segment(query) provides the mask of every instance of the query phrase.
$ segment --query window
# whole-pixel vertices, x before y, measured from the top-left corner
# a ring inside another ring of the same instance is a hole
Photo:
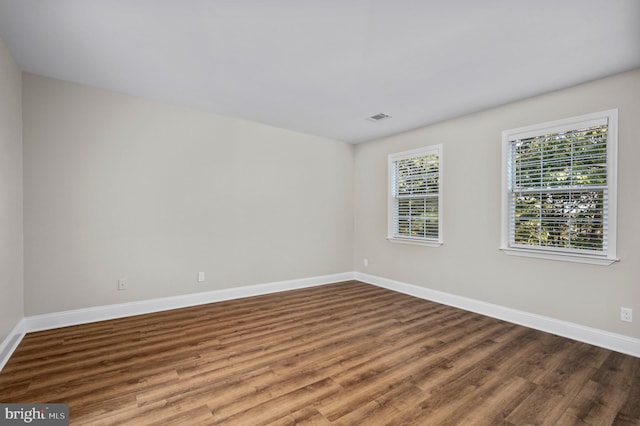
[[[513,130],[503,131],[503,232],[501,249],[509,254],[609,265],[616,260],[616,189],[617,109]]]
[[[431,246],[440,246],[442,242],[442,208],[441,185],[442,155],[442,145],[436,145],[415,150],[389,155],[389,180],[390,184],[388,238],[391,241],[417,244]]]

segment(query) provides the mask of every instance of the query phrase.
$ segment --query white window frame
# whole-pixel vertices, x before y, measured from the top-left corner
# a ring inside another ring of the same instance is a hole
[[[512,255],[602,265],[609,265],[618,260],[616,255],[617,217],[617,150],[618,128],[618,109],[613,109],[605,111],[513,129],[502,131],[502,233],[500,249],[507,254]],[[607,249],[598,254],[584,253],[579,250],[565,248],[524,246],[514,245],[512,234],[514,226],[511,214],[511,190],[509,186],[511,170],[509,168],[510,142],[516,140],[556,133],[588,127],[592,123],[598,122],[606,119],[608,124],[607,145],[607,186],[608,202],[604,229]]]
[[[430,247],[440,247],[443,243],[443,202],[442,198],[443,154],[442,156],[443,149],[442,144],[438,144],[417,149],[391,154],[388,157],[388,225],[387,240],[391,242],[418,245]],[[438,202],[438,238],[404,236],[396,234],[397,225],[394,213],[394,204],[396,189],[394,186],[395,163],[398,161],[414,158],[422,157],[434,154],[438,156],[438,190],[437,194]]]

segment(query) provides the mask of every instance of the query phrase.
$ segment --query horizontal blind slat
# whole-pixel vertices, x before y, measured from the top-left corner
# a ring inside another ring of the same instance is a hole
[[[399,159],[393,163],[392,193],[392,208],[393,236],[428,239],[437,239],[439,231],[439,179],[440,175],[439,166],[439,157],[436,153],[418,156],[410,156]]]
[[[509,200],[510,229],[509,238],[512,245],[551,248],[561,248],[599,252],[606,249],[606,218],[608,202],[607,191],[607,122],[572,130],[563,128],[562,133],[528,134],[510,140],[509,171],[509,186],[511,193]]]

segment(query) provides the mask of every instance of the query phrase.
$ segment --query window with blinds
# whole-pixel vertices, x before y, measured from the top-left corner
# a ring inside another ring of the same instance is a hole
[[[438,145],[389,155],[389,179],[390,183],[388,239],[392,241],[413,243],[425,245],[439,246],[442,242],[442,205],[441,188],[442,146]]]
[[[503,249],[538,255],[542,257],[608,264],[615,260],[615,164],[617,125],[617,111],[611,111],[504,132],[503,137],[506,171],[504,179],[506,184],[505,205],[506,221],[503,239]]]

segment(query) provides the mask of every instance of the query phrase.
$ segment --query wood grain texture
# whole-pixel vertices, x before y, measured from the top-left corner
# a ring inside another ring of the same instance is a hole
[[[83,425],[212,424],[247,425],[387,425],[574,425],[640,425],[640,359],[354,281],[27,334],[0,375],[0,402],[70,403],[71,424]]]

